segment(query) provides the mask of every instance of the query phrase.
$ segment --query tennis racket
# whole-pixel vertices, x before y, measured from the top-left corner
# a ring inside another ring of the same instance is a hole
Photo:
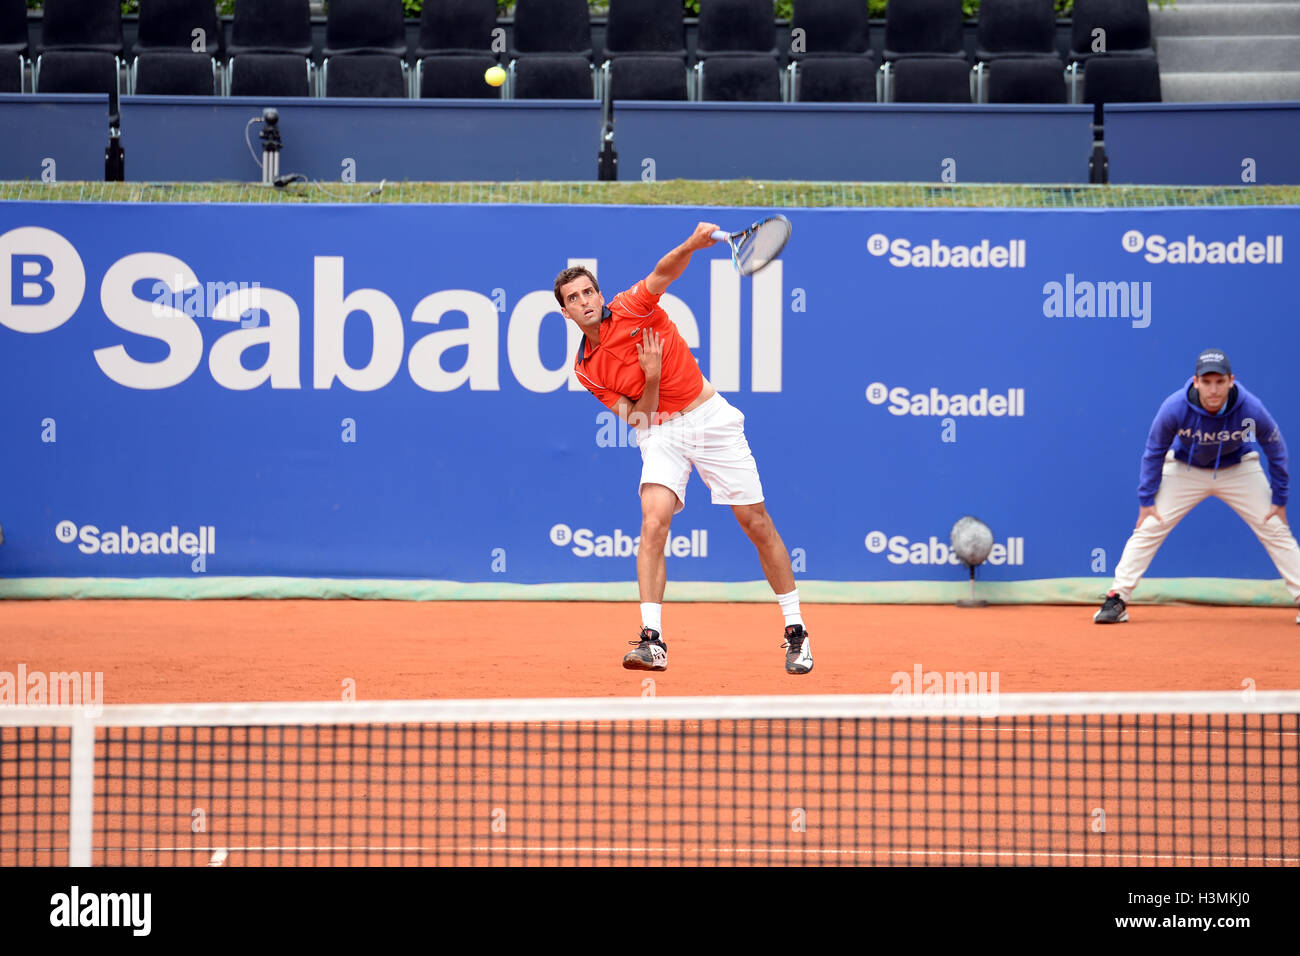
[[[714,240],[727,242],[731,249],[735,268],[742,275],[750,275],[762,269],[778,256],[790,238],[792,227],[788,219],[779,214],[754,223],[746,229],[735,233],[730,233],[720,230],[711,233]]]

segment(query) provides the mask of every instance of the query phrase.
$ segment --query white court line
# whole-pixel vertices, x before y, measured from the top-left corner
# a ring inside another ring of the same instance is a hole
[[[113,852],[145,852],[194,853],[215,851],[219,853],[310,853],[333,852],[404,853],[496,853],[622,855],[634,854],[687,856],[698,855],[746,855],[769,854],[843,856],[937,857],[1018,859],[1041,858],[1102,862],[1122,860],[1132,861],[1132,865],[1147,865],[1154,862],[1173,862],[1178,864],[1247,865],[1248,858],[1243,856],[1122,853],[1099,853],[1056,851],[922,850],[887,850],[840,848],[622,846],[501,845],[464,845],[453,847],[432,847],[420,845],[321,845],[317,846],[269,846],[113,848]],[[1250,865],[1277,865],[1300,866],[1300,857],[1265,857]]]

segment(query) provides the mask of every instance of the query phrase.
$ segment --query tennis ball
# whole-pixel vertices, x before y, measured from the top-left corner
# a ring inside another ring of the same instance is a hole
[[[499,66],[493,66],[485,71],[484,78],[485,82],[494,87],[500,87],[505,81],[507,76],[506,71]]]

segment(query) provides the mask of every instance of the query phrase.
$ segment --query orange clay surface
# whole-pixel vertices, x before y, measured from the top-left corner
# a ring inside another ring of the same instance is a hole
[[[566,603],[327,601],[0,601],[0,670],[104,672],[104,703],[294,700],[338,700],[349,677],[358,699],[616,696],[640,694],[645,672],[624,671],[619,662],[640,627],[636,604]],[[943,606],[804,605],[805,617],[813,642],[816,669],[805,677],[788,677],[783,671],[782,620],[774,604],[669,604],[663,608],[669,671],[655,675],[657,695],[890,693],[896,672],[997,671],[1001,693],[1054,691],[1239,690],[1248,679],[1259,689],[1300,689],[1300,628],[1287,608],[1132,607],[1130,623],[1104,627],[1091,623],[1092,606],[996,606],[977,610]]]
[[[93,862],[112,865],[529,864],[793,863],[1179,865],[1294,865],[1300,861],[1294,740],[1273,717],[1228,733],[1181,717],[1171,725],[1098,723],[1088,726],[880,723],[671,721],[651,736],[600,726],[356,728],[227,728],[142,731],[139,739],[105,735],[97,747],[105,773],[96,783]],[[647,672],[623,671],[619,662],[639,624],[635,605],[312,601],[0,602],[0,670],[104,672],[104,703],[339,699],[349,678],[358,698],[640,696]],[[771,605],[673,604],[664,608],[671,669],[655,676],[655,695],[889,693],[895,672],[997,671],[1000,692],[1219,689],[1299,687],[1299,629],[1287,609],[1137,607],[1129,624],[1099,628],[1087,607],[808,606],[817,667],[805,678],[784,675],[780,615]],[[0,743],[0,866],[68,863],[69,778],[54,779],[52,753],[68,746],[65,733],[21,728]],[[413,733],[438,760],[401,763]],[[1104,833],[1092,826],[1099,806],[1107,811]],[[205,827],[193,827],[194,807],[205,809]],[[397,764],[369,760],[396,753]]]

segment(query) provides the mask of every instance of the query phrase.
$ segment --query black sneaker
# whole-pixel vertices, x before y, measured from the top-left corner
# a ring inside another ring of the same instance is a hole
[[[1094,615],[1094,622],[1102,624],[1119,623],[1127,622],[1129,619],[1125,602],[1116,592],[1111,592],[1107,596],[1105,601],[1099,610]]]
[[[661,641],[659,632],[648,627],[643,627],[638,641],[628,642],[636,646],[633,650],[627,653],[623,660],[624,669],[665,671],[667,667],[667,659],[666,644]]]
[[[785,628],[785,643],[781,646],[787,649],[785,660],[785,668],[787,673],[795,675],[808,674],[813,668],[813,659],[811,655],[810,635],[806,631],[802,625],[790,625]]]

